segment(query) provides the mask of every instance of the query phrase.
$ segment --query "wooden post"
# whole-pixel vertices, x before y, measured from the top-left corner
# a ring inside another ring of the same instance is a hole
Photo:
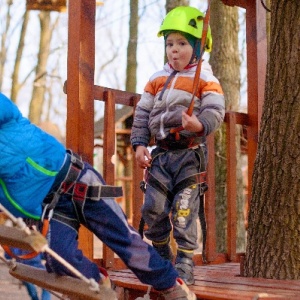
[[[105,162],[103,165],[103,176],[107,184],[111,185],[115,185],[115,165],[112,161],[114,155],[116,150],[115,141],[116,136],[115,133],[115,98],[112,91],[105,91],[103,94],[103,99],[105,100],[104,121],[104,128],[103,151],[103,161]],[[111,249],[110,249],[105,245],[103,245],[103,264],[105,268],[113,267],[114,263],[114,254]]]
[[[236,155],[237,151],[236,146],[236,118],[235,113],[231,112],[228,115],[228,119],[226,124],[227,128],[226,132],[227,156],[227,251],[230,261],[235,261],[236,257],[236,248],[237,226],[237,208],[236,204],[237,198],[237,177],[236,172],[237,160]]]
[[[67,81],[66,85],[67,97],[67,130],[66,141],[67,147],[80,154],[87,161],[92,164],[93,160],[94,134],[94,79],[95,57],[95,9],[96,5],[95,1],[85,0],[78,0],[74,1],[69,1],[68,12],[69,16],[68,43]],[[93,258],[93,235],[84,228],[80,232],[79,244],[85,255],[90,258]]]
[[[248,113],[249,125],[247,129],[248,151],[248,206],[250,204],[252,185],[252,177],[257,148],[260,123],[264,98],[267,58],[267,43],[266,20],[266,10],[262,5],[260,0],[251,1],[241,0],[221,0],[225,5],[234,6],[238,6],[246,9],[246,32],[247,54],[247,74],[248,96]]]
[[[260,0],[254,1],[247,1],[246,12],[246,31],[247,53],[247,70],[248,92],[248,105],[249,125],[247,130],[248,146],[248,201],[250,205],[252,185],[252,177],[257,149],[259,130],[263,104],[264,100],[265,79],[266,75],[267,53],[266,17],[266,10],[261,4]]]

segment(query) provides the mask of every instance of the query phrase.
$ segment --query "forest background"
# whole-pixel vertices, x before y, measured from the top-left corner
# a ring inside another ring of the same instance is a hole
[[[0,36],[1,40],[0,57],[0,90],[18,104],[24,115],[44,129],[49,131],[64,141],[66,126],[66,96],[63,91],[63,86],[67,76],[68,16],[67,11],[63,12],[31,10],[26,10],[26,0],[0,0]],[[152,74],[164,66],[164,40],[156,35],[167,10],[178,5],[191,5],[205,12],[209,3],[205,0],[148,0],[114,1],[108,0],[96,7],[95,48],[95,84],[116,89],[142,93],[144,86]],[[211,55],[205,54],[203,59],[210,60],[215,74],[220,80],[225,92],[226,108],[236,111],[245,111],[247,102],[245,20],[245,10],[226,6],[219,0],[213,0],[211,10],[211,23],[213,39],[213,50]],[[216,212],[218,216],[217,230],[218,252],[226,251],[226,166],[223,161],[226,156],[225,135],[223,127],[216,136],[217,155],[216,160],[216,193],[217,197]],[[245,250],[245,199],[242,166],[244,162],[240,152],[237,154],[238,166],[237,172],[238,182],[238,250]],[[103,116],[103,103],[95,100],[95,121]],[[130,53],[136,45],[136,55],[130,60]],[[240,145],[240,132],[237,132],[237,145]],[[129,65],[136,65],[136,71],[129,70]],[[135,37],[130,36],[134,29],[138,29]],[[128,176],[129,168],[124,168],[125,175]]]
[[[33,122],[38,123],[49,121],[59,126],[62,136],[65,136],[66,96],[63,92],[63,84],[67,77],[68,12],[43,12],[36,10],[26,11],[26,0],[0,0],[0,61],[0,90],[17,103],[24,115],[29,117]],[[127,50],[129,37],[130,5],[129,1],[114,1],[108,0],[96,8],[96,35],[95,84],[125,91],[126,81]],[[160,25],[165,15],[165,1],[157,0],[143,0],[139,1],[138,17],[138,29],[136,87],[135,92],[142,93],[144,86],[151,75],[162,67],[164,63],[164,43],[163,38],[158,38],[157,33]],[[241,88],[240,109],[244,111],[247,101],[246,89],[245,32],[245,9],[239,9],[240,20],[239,47],[241,62]],[[190,0],[189,4],[205,12],[207,8],[207,1],[201,0]],[[102,103],[96,100],[95,105],[95,121],[103,116]],[[43,101],[42,110],[35,110],[34,103]],[[204,58],[209,59],[208,55]]]

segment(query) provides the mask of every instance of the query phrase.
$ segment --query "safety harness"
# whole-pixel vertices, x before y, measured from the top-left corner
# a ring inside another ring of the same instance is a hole
[[[161,182],[154,177],[150,172],[146,171],[145,176],[145,180],[140,183],[141,189],[145,194],[147,183],[166,196],[169,201],[173,201],[174,195],[184,187],[195,184],[200,184],[200,202],[198,214],[202,232],[202,259],[204,263],[207,263],[206,254],[206,240],[207,232],[204,205],[204,194],[208,188],[206,181],[206,169],[204,164],[205,160],[204,154],[201,148],[200,154],[201,164],[200,173],[185,179],[174,187],[172,192],[167,189]],[[191,116],[193,112],[195,99],[194,99],[199,85],[202,62],[202,58],[205,51],[206,40],[209,27],[210,11],[210,6],[211,0],[208,0],[208,7],[204,18],[200,49],[200,57],[197,65],[193,83],[193,92],[190,104],[187,110],[187,114]],[[186,138],[178,133],[184,129],[182,126],[171,129],[167,139],[156,141],[157,146],[167,150],[185,149],[194,147],[194,137]],[[142,216],[139,226],[139,233],[143,239],[144,233],[145,221]],[[177,74],[175,70],[169,77],[159,98],[160,101],[164,91],[172,78]],[[199,39],[196,43],[200,43]],[[197,46],[197,45],[194,46],[194,50]]]
[[[53,219],[61,222],[78,231],[80,223],[85,223],[82,213],[82,207],[86,198],[94,201],[98,201],[103,197],[115,198],[123,196],[122,187],[112,186],[98,183],[93,185],[89,185],[85,183],[77,181],[84,167],[84,163],[82,157],[68,149],[66,154],[65,161],[61,169],[56,178],[51,190],[43,202],[43,211],[41,220],[34,220],[25,218],[24,221],[29,228],[39,228],[43,236],[46,236],[48,232],[50,220]],[[64,194],[72,196],[76,209],[77,215],[77,219],[73,219],[61,213],[55,212],[54,210],[60,198]],[[31,259],[39,254],[36,252],[32,252],[19,256],[15,255],[8,246],[3,245],[3,249],[13,258],[26,259]]]
[[[194,174],[184,179],[177,183],[171,191],[156,178],[151,173],[148,169],[145,172],[144,180],[140,182],[140,188],[145,194],[146,190],[148,184],[167,198],[171,204],[176,194],[185,188],[189,186],[196,185],[200,185],[200,203],[198,213],[199,218],[202,232],[202,259],[204,263],[207,263],[206,256],[206,241],[207,233],[204,202],[204,193],[208,190],[207,179],[206,180],[207,174],[205,166],[205,159],[203,151],[200,145],[199,147],[198,145],[200,157],[200,173]],[[138,230],[141,237],[143,238],[144,236],[145,221],[143,216],[140,221]]]

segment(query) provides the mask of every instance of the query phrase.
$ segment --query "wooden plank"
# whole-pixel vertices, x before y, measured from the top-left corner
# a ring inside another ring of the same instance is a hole
[[[266,12],[265,8],[261,4],[261,0],[255,0],[251,1],[247,1],[246,10],[246,32],[247,54],[247,67],[248,103],[247,107],[249,119],[249,125],[247,129],[248,153],[248,205],[250,205],[252,186],[252,178],[257,149],[259,131],[264,99],[265,79],[266,75],[267,55]]]
[[[226,264],[221,264],[201,266],[196,266],[194,271],[195,277],[195,284],[189,287],[196,294],[198,299],[229,300],[234,300],[275,299],[285,299],[293,300],[300,299],[300,280],[278,280],[258,278],[251,278],[239,276],[240,267],[238,263],[224,263]],[[109,271],[110,277],[115,283],[116,285],[126,289],[128,294],[135,293],[138,291],[146,293],[148,286],[141,283],[131,271],[127,269],[123,270]],[[157,294],[154,290],[151,293],[151,299],[156,300]]]
[[[95,1],[85,0],[79,0],[75,1],[69,1],[68,6],[68,14],[69,18],[68,27],[68,50],[67,73],[67,82],[65,88],[67,95],[67,120],[66,141],[67,147],[83,156],[84,160],[88,161],[92,166],[93,162],[94,138],[94,79],[95,57],[95,23],[96,5]],[[84,227],[81,227],[79,233],[79,246],[89,259],[93,259],[93,234]]]
[[[111,185],[115,185],[115,159],[113,159],[116,149],[115,121],[115,111],[116,107],[115,98],[112,91],[105,91],[103,96],[106,101],[105,105],[104,114],[104,127],[103,150],[103,161],[105,162],[103,165],[103,176],[107,184]],[[104,244],[103,247],[103,265],[105,268],[114,267],[114,254],[112,250]]]
[[[46,271],[41,269],[18,263],[16,263],[15,266],[10,269],[9,273],[16,278],[20,280],[30,282],[39,286],[47,290],[54,291],[70,296],[77,300],[98,300],[100,299],[105,300],[110,299],[115,300],[117,299],[114,291],[100,286],[100,291],[98,292],[91,290],[90,285],[82,280],[75,278],[67,276],[60,276],[53,273],[49,273]]]
[[[226,124],[226,143],[227,149],[226,153],[227,161],[227,183],[226,181],[227,189],[227,248],[228,256],[231,261],[236,261],[236,252],[237,230],[237,207],[236,203],[237,199],[237,177],[236,173],[237,161],[236,152],[237,154],[236,143],[236,121],[235,114],[229,114],[228,121]]]
[[[138,230],[140,221],[141,221],[141,208],[144,202],[144,195],[141,189],[140,188],[140,183],[144,178],[144,170],[139,167],[135,158],[135,154],[133,151],[133,161],[132,186],[132,207],[133,205],[132,214],[132,226]],[[137,96],[133,98],[134,102],[134,109],[136,109],[136,106],[139,100],[139,96]]]
[[[216,204],[215,181],[215,144],[214,139],[215,137],[214,132],[207,137],[208,155],[207,178],[208,190],[205,194],[205,211],[207,226],[206,254],[206,258],[208,262],[212,262],[216,259],[217,255],[216,250],[216,212],[215,208]]]
[[[36,231],[32,231],[32,234],[30,235],[27,234],[23,231],[14,227],[9,227],[4,225],[0,225],[0,244],[27,250],[40,252],[44,245],[47,245],[47,241],[40,233]]]

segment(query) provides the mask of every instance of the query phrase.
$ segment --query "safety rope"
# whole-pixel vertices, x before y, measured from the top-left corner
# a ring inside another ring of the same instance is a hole
[[[204,19],[203,24],[202,34],[201,38],[200,57],[197,65],[193,83],[193,93],[191,101],[189,106],[187,110],[187,114],[190,116],[192,115],[194,107],[194,102],[195,102],[194,98],[198,88],[200,80],[200,76],[202,64],[202,58],[205,51],[206,41],[208,31],[209,27],[210,11],[210,4],[211,0],[208,0],[208,5]],[[183,130],[183,126],[179,126],[181,127],[171,128],[170,133],[175,133],[176,140],[179,140],[180,138],[179,132]]]
[[[50,248],[49,247],[47,243],[42,245],[40,244],[42,243],[33,243],[35,244],[30,247],[34,247],[34,251],[38,253],[42,252],[46,252],[54,258],[65,267],[72,273],[77,277],[85,282],[90,285],[90,289],[93,291],[98,292],[100,291],[99,286],[99,285],[93,278],[89,279],[86,277],[75,268],[69,263]],[[25,223],[22,218],[17,218],[13,215],[1,204],[0,205],[0,209],[12,222],[17,228],[26,233],[26,235],[30,236],[33,232],[29,229]]]

